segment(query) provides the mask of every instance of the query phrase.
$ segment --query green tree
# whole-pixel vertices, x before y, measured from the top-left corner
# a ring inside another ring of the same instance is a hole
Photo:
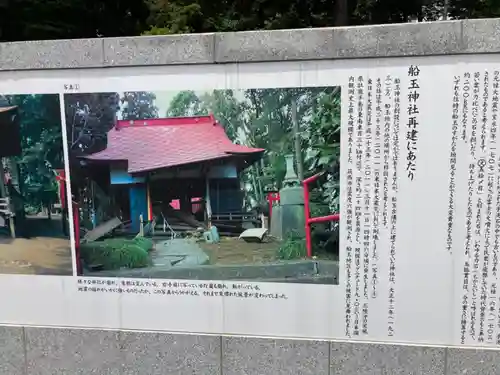
[[[19,185],[27,207],[36,210],[56,200],[58,192],[55,169],[64,169],[64,160],[62,144],[62,130],[59,99],[59,95],[17,95],[5,97],[9,104],[18,106],[20,119],[22,150],[22,155],[11,160],[9,167],[13,170],[17,164],[20,168],[20,178]]]
[[[155,35],[172,34],[187,33],[191,32],[193,27],[192,24],[194,19],[198,19],[202,17],[201,8],[200,4],[192,1],[180,1],[158,0],[151,0],[146,3],[149,6],[150,14],[148,21],[151,25],[150,29],[144,33],[148,35]]]
[[[353,1],[341,0],[330,1],[326,0],[305,1],[301,0],[275,0],[233,1],[221,0],[217,1],[199,0],[146,0],[150,10],[149,22],[152,27],[145,34],[166,34],[206,32],[220,32],[265,29],[263,30],[355,25],[393,23],[407,22],[413,18],[424,19],[437,19],[436,9],[442,9],[442,1],[418,0],[399,1],[395,0],[357,0]],[[486,9],[481,5],[482,11],[491,14],[491,7]],[[470,0],[462,0],[477,3],[481,2]]]
[[[311,146],[308,132],[311,131],[313,115],[318,111],[324,109],[318,101],[336,88],[330,87],[318,87],[316,88],[255,89],[246,91],[245,96],[250,104],[248,123],[245,127],[245,133],[252,146],[267,149],[266,155],[267,161],[264,173],[267,177],[265,183],[269,188],[280,189],[286,171],[284,154],[295,154],[294,145],[294,138],[291,101],[297,102],[297,118],[299,125],[302,146],[302,150],[308,150]]]
[[[208,113],[206,109],[202,104],[201,100],[195,92],[190,90],[179,92],[172,100],[167,111],[166,116],[171,117],[194,116],[207,115]]]
[[[0,41],[11,41],[80,38],[87,38],[137,35],[149,27],[146,22],[149,12],[147,4],[140,0],[105,0],[92,2],[81,0],[70,0],[66,1],[54,0],[0,0]]]
[[[283,29],[334,26],[398,23],[415,19],[432,21],[440,18],[443,14],[444,0],[336,0],[332,1],[326,0],[252,0],[131,0],[90,2],[81,0],[71,0],[63,2],[59,0],[0,0],[0,41],[8,41],[122,36],[132,36],[142,34],[171,34],[200,32]],[[451,18],[473,18],[496,17],[500,16],[500,5],[497,0],[449,0],[448,11]]]
[[[340,126],[341,114],[340,87],[330,88],[317,96],[314,105],[308,115],[310,119],[307,128],[303,134],[303,142],[304,146],[308,151],[305,159],[306,169],[306,176],[311,176],[318,173],[324,173],[316,185],[312,192],[311,197],[316,215],[325,215],[334,212],[339,212],[340,207],[339,203],[340,183]]]
[[[199,96],[193,91],[180,91],[172,100],[166,114],[167,117],[197,116],[205,116],[211,114],[216,114],[216,119],[224,128],[228,137],[234,141],[238,142],[237,135],[240,124],[244,121],[242,115],[245,110],[246,104],[236,99],[233,90],[215,90],[203,93]]]
[[[121,116],[122,114],[122,119],[126,120],[149,119],[158,117],[158,108],[154,104],[156,97],[155,93],[149,92],[125,92],[123,96],[120,100],[122,107]]]
[[[261,162],[251,167],[242,177],[247,190],[248,204],[251,206],[263,202],[265,189],[281,189],[286,170],[285,154],[294,154],[294,139],[291,106],[292,101],[297,102],[297,117],[300,129],[301,144],[306,161],[306,170],[308,176],[325,170],[335,164],[339,159],[340,130],[340,89],[333,87],[310,88],[258,89],[247,90],[238,94],[231,90],[215,90],[198,96],[193,92],[180,92],[171,102],[168,113],[178,116],[197,115],[213,113],[233,142],[265,149],[266,153]],[[317,192],[317,201],[326,211],[336,208],[335,203],[338,199],[338,175],[327,174],[324,179],[330,179],[328,185],[325,180]]]
[[[105,149],[107,142],[107,134],[115,125],[118,111],[121,111],[122,119],[131,119],[154,118],[158,117],[158,110],[154,103],[156,97],[154,93],[148,92],[125,92],[122,97],[115,93],[101,93],[69,94],[65,95],[65,106],[67,130],[70,155],[71,157],[94,153]]]
[[[246,104],[236,99],[233,90],[212,90],[214,91],[202,95],[200,100],[201,102],[200,106],[203,108],[199,113],[208,113],[217,114],[217,120],[224,128],[226,133],[230,139],[236,142],[242,142],[238,137],[238,130],[241,124],[244,122],[243,115],[246,108]]]
[[[451,17],[457,19],[479,18],[500,17],[500,5],[499,1],[495,0],[450,0],[449,12]]]
[[[87,93],[85,94],[68,94],[64,96],[67,132],[70,155],[72,157],[94,153],[102,150],[106,147],[107,141],[107,133],[115,126],[116,114],[119,108],[119,95],[116,93]]]

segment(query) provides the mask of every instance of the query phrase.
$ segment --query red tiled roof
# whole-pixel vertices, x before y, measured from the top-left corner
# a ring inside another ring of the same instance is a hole
[[[245,146],[233,144],[226,134],[222,126],[216,122],[215,118],[212,116],[184,117],[143,120],[119,120],[114,128],[108,134],[108,144],[106,150],[87,156],[86,159],[101,161],[128,161],[128,173],[135,173],[144,172],[156,169],[172,167],[210,160],[225,158],[234,155],[243,155],[263,153],[264,149],[250,148]]]

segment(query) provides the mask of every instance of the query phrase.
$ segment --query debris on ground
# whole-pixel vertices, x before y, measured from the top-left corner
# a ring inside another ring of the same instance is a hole
[[[118,217],[114,217],[112,220],[107,221],[88,232],[85,235],[81,240],[81,243],[96,241],[101,238],[105,236],[117,228],[122,225],[122,221]]]
[[[239,238],[245,241],[246,242],[262,242],[264,238],[268,232],[268,229],[264,228],[252,228],[246,230],[242,233],[240,234]]]

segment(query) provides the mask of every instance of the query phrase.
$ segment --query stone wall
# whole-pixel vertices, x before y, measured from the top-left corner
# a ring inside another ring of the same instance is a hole
[[[74,375],[115,375],[186,375],[190,374],[211,375],[288,375],[292,374],[309,375],[495,375],[500,374],[500,353],[495,351],[368,344],[290,340],[278,340],[254,338],[186,335],[159,333],[149,333],[41,328],[1,327],[0,332],[0,375]]]

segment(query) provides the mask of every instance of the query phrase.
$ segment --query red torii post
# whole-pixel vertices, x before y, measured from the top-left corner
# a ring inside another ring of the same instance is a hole
[[[320,217],[311,217],[310,214],[309,189],[309,184],[315,181],[324,174],[323,173],[319,173],[315,175],[305,179],[302,181],[304,193],[304,200],[305,222],[305,228],[306,242],[307,256],[312,258],[312,247],[311,228],[311,224],[316,223],[332,221],[339,221],[340,216],[338,213]]]
[[[80,247],[79,208],[78,204],[68,197],[68,199],[72,204],[73,217],[72,218],[73,222],[75,251],[75,258],[76,265],[77,275],[81,275],[81,269],[79,247]],[[59,194],[62,212],[67,209],[66,204],[66,186],[67,182],[65,170],[63,169],[55,169],[56,175],[56,179],[58,183],[59,189]],[[69,208],[67,211],[69,216]]]
[[[82,273],[82,271],[80,259],[80,234],[79,211],[79,207],[77,202],[73,201],[72,200],[73,210],[74,235],[75,249],[75,258],[77,275],[80,276]]]
[[[66,177],[65,170],[63,169],[57,169],[55,170],[56,176],[56,181],[58,182],[59,192],[59,196],[61,207],[63,210],[65,208],[66,202]]]

